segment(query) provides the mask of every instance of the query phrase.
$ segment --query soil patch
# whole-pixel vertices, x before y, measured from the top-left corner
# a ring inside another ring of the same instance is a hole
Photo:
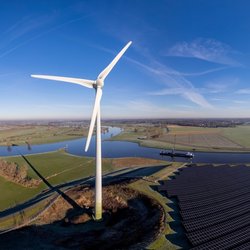
[[[99,222],[95,222],[88,213],[93,207],[94,194],[93,190],[85,187],[79,187],[69,191],[67,195],[79,204],[83,209],[77,210],[72,208],[64,199],[60,198],[48,209],[44,212],[34,225],[23,228],[0,236],[0,244],[3,249],[33,249],[32,247],[39,249],[135,249],[143,249],[163,230],[165,217],[162,207],[155,201],[129,188],[124,184],[114,185],[103,187],[103,205],[104,211],[103,220]]]

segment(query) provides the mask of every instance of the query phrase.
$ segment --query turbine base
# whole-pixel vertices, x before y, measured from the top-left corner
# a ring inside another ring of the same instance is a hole
[[[99,221],[102,220],[102,203],[99,203],[95,204],[95,212],[94,219],[95,221]]]

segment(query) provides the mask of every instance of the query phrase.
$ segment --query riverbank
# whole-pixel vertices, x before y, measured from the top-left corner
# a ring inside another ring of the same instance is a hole
[[[102,136],[103,140],[130,142],[138,143],[141,147],[145,147],[161,149],[170,149],[174,147],[178,150],[205,152],[244,152],[250,152],[250,126],[248,125],[232,127],[216,128],[212,128],[185,126],[171,125],[136,124],[117,124],[121,127],[109,127],[108,124],[103,128],[103,132]],[[14,151],[14,147],[9,147],[12,145],[27,145],[32,148],[36,148],[38,146],[43,146],[55,143],[64,147],[73,140],[83,138],[84,143],[88,130],[88,125],[80,126],[41,126],[27,125],[25,126],[14,126],[6,127],[0,131],[0,146],[5,146],[6,149]]]

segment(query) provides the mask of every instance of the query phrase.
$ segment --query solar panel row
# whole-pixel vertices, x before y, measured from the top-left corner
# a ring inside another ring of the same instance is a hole
[[[235,198],[250,193],[250,188],[248,186],[238,190],[233,190],[232,192],[219,194],[211,197],[208,197],[207,199],[191,201],[180,201],[179,204],[180,208],[183,210],[191,209],[208,205],[212,205],[216,202],[224,201],[226,200]]]
[[[240,205],[250,201],[250,195],[246,196],[241,196],[237,198],[231,200],[227,200],[223,202],[217,203],[216,203],[212,206],[200,207],[190,210],[181,210],[180,213],[183,219],[188,219],[201,217],[206,216],[206,215],[216,213],[225,210],[235,207],[240,206]]]
[[[220,182],[207,182],[201,178],[200,178],[197,180],[192,180],[188,181],[191,183],[183,183],[182,180],[177,179],[172,181],[171,183],[166,183],[167,188],[172,188],[174,192],[175,191],[181,191],[182,186],[183,187],[186,187],[191,190],[195,188],[199,188],[199,189],[205,186],[213,185],[218,186],[227,186],[235,183],[235,184],[239,183],[239,180],[247,180],[250,176],[249,174],[243,174],[242,172],[242,176],[239,176],[231,177],[231,181],[230,179],[225,179],[222,177],[220,178]],[[223,183],[221,183],[221,179],[223,179]],[[202,182],[202,183],[200,182],[201,180]],[[212,178],[211,176],[210,178]],[[235,179],[232,179],[233,178]]]
[[[188,178],[190,179],[186,180],[185,181],[178,178],[179,179],[173,179],[171,183],[166,183],[166,184],[168,187],[169,188],[173,187],[176,190],[181,190],[180,186],[185,187],[186,185],[188,189],[197,188],[201,188],[205,186],[215,185],[218,186],[224,186],[227,184],[229,185],[235,183],[239,183],[237,182],[243,178],[244,179],[245,179],[249,178],[250,174],[246,173],[245,173],[243,177],[242,173],[239,174],[233,174],[232,176],[228,176],[227,178],[220,177],[219,180],[209,180],[201,178],[201,177],[194,179]],[[223,178],[223,183],[221,183],[221,178]],[[210,178],[213,178],[211,175]],[[200,182],[202,179],[202,183]]]
[[[209,215],[204,217],[192,219],[190,220],[185,220],[182,222],[187,232],[191,232],[197,230],[211,226],[224,221],[230,220],[235,217],[243,215],[246,213],[250,213],[250,202],[246,203],[239,207],[237,206],[233,208],[228,210],[224,210],[218,213]]]
[[[184,181],[190,179],[190,178],[195,179],[200,178],[204,178],[203,172],[204,173],[205,172],[210,174],[213,179],[211,180],[206,180],[209,181],[214,181],[219,180],[219,179],[222,175],[225,179],[226,178],[233,175],[232,174],[238,175],[236,174],[244,172],[248,172],[247,168],[249,167],[239,167],[239,166],[227,168],[221,168],[220,166],[216,167],[213,168],[215,169],[211,169],[212,164],[211,166],[203,167],[197,167],[187,168],[182,171],[177,171],[173,177],[174,180],[181,179]]]
[[[229,221],[224,222],[204,229],[189,233],[187,233],[187,236],[193,245],[198,245],[200,244],[211,240],[227,234],[234,231],[244,227],[250,225],[250,218],[249,214],[244,214],[243,216],[237,217]]]
[[[242,173],[244,172],[249,173],[248,171],[248,167],[246,166],[236,166],[232,167],[226,166],[225,167],[219,166],[215,167],[212,165],[207,165],[209,166],[204,166],[196,167],[198,166],[186,168],[181,172],[180,170],[178,173],[179,174],[174,177],[177,179],[183,179],[183,180],[187,179],[191,177],[192,179],[199,178],[204,178],[204,174],[205,172],[210,174],[211,177],[213,177],[213,181],[220,178],[222,176],[224,177],[222,178],[227,178],[227,176],[232,176],[232,174]],[[185,175],[181,174],[184,173],[185,173]]]
[[[243,244],[238,247],[234,248],[234,250],[249,250],[250,248],[250,241],[247,242]]]
[[[219,182],[221,183],[218,185],[213,184],[215,183],[211,183],[206,185],[204,181],[201,178],[200,180],[195,182],[193,180],[193,185],[197,182],[199,182],[203,183],[202,186],[197,186],[199,185],[192,186],[184,185],[179,181],[175,183],[170,183],[165,185],[165,190],[166,188],[169,195],[191,194],[195,194],[202,193],[208,191],[213,191],[217,189],[215,188],[231,189],[236,185],[236,187],[242,185],[242,183],[247,184],[249,180],[250,176],[250,175],[244,175],[237,179],[226,182],[223,178],[223,183]],[[233,177],[232,177],[230,178],[235,178]]]
[[[177,183],[176,182],[181,180],[183,184],[188,184],[188,181],[192,179],[193,181],[198,180],[201,178],[208,183],[219,183],[219,182],[222,177],[226,180],[234,180],[230,178],[235,177],[239,177],[244,173],[248,175],[249,175],[248,171],[241,169],[240,171],[235,171],[233,169],[230,173],[228,172],[224,174],[222,174],[218,172],[212,173],[209,171],[202,170],[205,172],[209,174],[212,179],[208,179],[203,175],[195,173],[192,173],[192,175],[185,176],[185,178],[181,176],[181,172],[179,176],[178,174],[174,180],[173,178],[173,183]],[[192,183],[190,183],[190,186],[192,186]],[[182,172],[185,173],[187,172]]]
[[[224,236],[211,241],[190,249],[195,250],[206,250],[217,249],[221,250],[232,249],[236,247],[236,246],[240,246],[244,244],[250,240],[250,227],[248,226],[241,229],[228,234]]]
[[[206,199],[210,197],[215,197],[213,196],[221,195],[238,190],[240,190],[247,187],[248,189],[250,186],[249,178],[248,180],[240,182],[231,186],[230,187],[217,189],[201,193],[191,194],[179,194],[178,196],[178,200],[180,201],[184,201],[199,200]]]
[[[199,176],[196,178],[192,178],[184,179],[184,180],[179,178],[175,179],[173,179],[171,184],[165,184],[168,185],[175,186],[176,189],[178,189],[179,185],[186,186],[189,188],[196,187],[202,187],[204,184],[209,185],[213,184],[214,185],[222,186],[222,183],[220,182],[221,178],[226,182],[233,183],[231,182],[237,183],[239,179],[250,176],[249,173],[245,173],[243,177],[242,173],[243,175],[243,172],[239,173],[233,173],[232,176],[227,176],[227,178],[222,177],[221,177],[216,180],[211,179],[203,178],[200,176]],[[203,180],[203,183],[200,183],[200,180]],[[210,175],[212,174],[210,173],[205,173]],[[212,176],[210,176],[210,178],[215,178]]]

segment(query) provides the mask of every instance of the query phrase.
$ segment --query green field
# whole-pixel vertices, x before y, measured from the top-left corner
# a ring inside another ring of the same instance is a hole
[[[236,143],[246,148],[250,148],[250,126],[239,126],[235,128],[225,128],[223,131],[223,135]]]
[[[0,129],[0,144],[5,146],[13,144],[25,144],[25,142],[29,142],[31,144],[39,144],[55,142],[69,140],[86,136],[87,132],[87,127],[71,127],[49,126],[33,126],[35,125],[30,126],[26,125],[27,126],[13,126],[5,127]]]
[[[51,184],[56,184],[68,181],[72,179],[79,178],[86,176],[93,175],[94,158],[73,156],[63,152],[54,152],[42,154],[37,154],[25,156],[28,160],[37,170],[45,178],[50,180]],[[19,165],[24,165],[29,166],[22,157],[18,156],[19,157],[8,157],[4,159],[15,162]],[[35,172],[28,166],[28,176],[33,177],[31,178],[39,179]],[[74,175],[71,175],[73,171]]]
[[[2,177],[0,175],[0,188],[1,192],[0,201],[0,210],[4,210],[8,207],[12,207],[19,203],[29,199],[30,198],[34,196],[43,189],[46,187],[44,185],[40,185],[39,188],[26,188],[20,185],[7,181]]]
[[[44,177],[53,185],[84,177],[88,176],[93,175],[94,171],[94,160],[90,158],[79,157],[68,155],[62,152],[54,152],[50,153],[31,155],[26,157],[31,164],[35,167],[38,172]],[[37,188],[27,188],[22,186],[5,180],[4,178],[0,177],[0,186],[1,190],[4,190],[3,195],[0,196],[0,211],[6,208],[22,202],[29,199],[48,187],[42,182]],[[19,165],[24,165],[28,166],[24,159],[19,156],[17,157],[8,157],[3,159],[15,162]],[[33,178],[40,179],[29,166],[28,168],[28,175]],[[109,169],[104,163],[104,170]]]
[[[134,142],[138,143],[142,146],[160,148],[173,148],[186,150],[209,151],[225,151],[232,152],[230,151],[249,152],[250,150],[250,126],[239,126],[231,128],[208,128],[198,127],[182,126],[172,125],[167,127],[159,127],[144,125],[136,126],[138,125],[128,125],[124,126],[124,130],[121,134],[111,138],[111,140],[121,140]]]

